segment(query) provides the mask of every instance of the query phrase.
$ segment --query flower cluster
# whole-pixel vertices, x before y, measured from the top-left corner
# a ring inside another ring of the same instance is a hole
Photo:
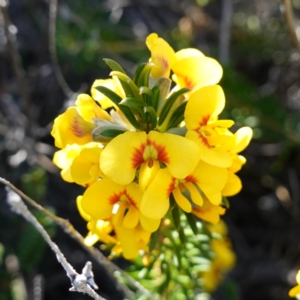
[[[54,162],[60,168],[63,179],[86,187],[84,194],[77,199],[78,211],[88,223],[89,233],[85,242],[90,245],[98,241],[114,245],[112,252],[118,254],[122,253],[126,259],[134,259],[141,250],[148,251],[148,244],[152,233],[158,230],[162,219],[174,208],[190,216],[194,216],[211,223],[216,224],[225,212],[225,196],[232,196],[241,190],[241,182],[236,173],[247,160],[239,154],[248,144],[252,135],[252,129],[244,127],[233,133],[228,129],[235,123],[231,120],[220,120],[219,116],[225,105],[225,97],[222,88],[217,84],[222,76],[222,68],[216,60],[205,56],[198,49],[185,49],[175,52],[167,42],[154,33],[147,36],[146,43],[151,53],[149,62],[139,65],[133,77],[129,77],[119,64],[109,59],[104,60],[112,70],[110,79],[96,80],[91,89],[91,96],[84,94],[79,95],[74,106],[69,108],[55,120],[52,132],[57,147],[62,149],[55,153]]]

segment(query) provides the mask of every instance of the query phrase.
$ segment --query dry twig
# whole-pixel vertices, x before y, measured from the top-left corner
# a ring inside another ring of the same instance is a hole
[[[93,258],[109,272],[109,274],[114,274],[114,272],[118,272],[135,288],[151,300],[157,300],[146,288],[144,288],[141,284],[135,280],[125,272],[105,257],[99,250],[94,247],[90,247],[85,245],[83,236],[77,231],[69,221],[62,218],[56,216],[40,205],[9,182],[3,178],[0,177],[0,182],[12,190],[33,206],[42,212],[49,217],[63,229],[67,233],[83,247]],[[126,296],[130,299],[134,299],[132,292],[123,284],[119,286],[123,291]]]
[[[60,250],[58,246],[53,242],[47,232],[28,209],[22,200],[21,197],[9,188],[7,186],[7,201],[13,211],[18,214],[21,215],[36,228],[43,237],[53,251],[56,255],[58,262],[62,265],[71,281],[72,287],[69,291],[75,291],[87,294],[96,300],[105,300],[92,289],[98,286],[94,283],[93,274],[91,267],[91,263],[88,261],[82,271],[82,274],[78,274],[74,269],[68,262],[63,254]]]
[[[293,43],[295,48],[300,52],[300,43],[295,30],[295,26],[292,8],[290,0],[282,0],[283,8],[283,12],[285,16],[289,32]]]

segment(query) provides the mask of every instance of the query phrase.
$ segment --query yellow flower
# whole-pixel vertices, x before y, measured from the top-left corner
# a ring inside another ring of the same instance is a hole
[[[51,133],[55,140],[55,146],[59,148],[63,148],[67,145],[74,144],[83,145],[92,141],[93,141],[92,132],[97,126],[93,121],[93,119],[99,118],[97,119],[112,120],[109,114],[100,108],[90,96],[85,94],[80,94],[77,99],[75,103],[77,107],[71,107],[66,110],[66,112],[57,117],[54,122],[53,128]]]
[[[194,206],[192,210],[193,214],[197,216],[199,218],[203,220],[213,224],[217,224],[220,220],[220,216],[224,214],[225,214],[226,209],[219,205],[213,205],[210,201],[204,200],[204,202],[202,206]]]
[[[109,179],[104,179],[93,184],[84,192],[81,204],[83,211],[87,213],[92,219],[99,220],[106,220],[113,217],[113,224],[116,226],[122,226],[128,228],[135,228],[140,222],[144,229],[150,232],[156,231],[160,223],[160,220],[151,220],[140,213],[140,203],[143,193],[138,184],[134,183],[124,186],[119,185]]]
[[[105,110],[109,108],[113,107],[117,110],[119,109],[117,105],[115,105],[112,101],[99,91],[95,87],[102,86],[103,86],[113,91],[117,94],[122,98],[125,98],[125,94],[121,85],[119,81],[116,77],[114,77],[110,79],[101,79],[95,80],[91,88],[91,94],[93,99],[100,103],[101,107]]]
[[[221,78],[223,73],[221,65],[214,59],[204,56],[203,53],[196,49],[189,48],[187,49],[183,49],[177,52],[176,53],[176,62],[172,66],[172,71],[174,72],[173,79],[178,85],[181,88],[186,87],[193,91],[208,85],[212,85],[218,83]]]
[[[289,296],[291,297],[295,297],[300,294],[300,270],[299,270],[296,276],[297,286],[293,287],[289,292]]]
[[[92,142],[85,145],[81,146],[75,144],[67,146],[61,150],[57,151],[54,155],[53,161],[58,167],[62,169],[61,175],[64,180],[68,182],[74,182],[80,185],[87,186],[97,181],[99,177],[104,178],[104,174],[100,170],[99,160],[102,149],[99,147],[99,143]]]
[[[123,254],[124,258],[131,260],[132,259],[136,258],[138,255],[140,250],[148,251],[146,250],[148,249],[147,245],[149,241],[151,234],[149,231],[144,230],[142,226],[138,225],[137,227],[133,228],[127,228],[123,226],[115,226],[116,236],[119,242],[118,248],[117,246],[117,253],[121,250]],[[112,248],[112,252],[116,251]],[[118,249],[120,247],[122,249]]]
[[[170,73],[171,67],[175,61],[175,53],[171,46],[163,39],[158,37],[157,33],[153,33],[148,36],[146,40],[146,44],[148,48],[151,52],[151,57],[150,61],[155,64],[151,72],[152,77],[156,80],[161,77],[169,77]]]
[[[188,101],[185,112],[185,121],[188,131],[186,135],[187,138],[197,142],[200,148],[200,158],[207,163],[217,166],[227,168],[231,166],[232,162],[232,158],[230,154],[227,150],[233,142],[232,133],[227,129],[232,126],[234,122],[231,120],[218,120],[218,116],[224,108],[225,104],[225,97],[222,88],[217,85],[204,87],[192,93]]]
[[[101,169],[106,176],[121,185],[126,185],[133,181],[136,175],[136,170],[140,165],[143,169],[143,164],[147,164],[150,168],[154,165],[157,170],[158,162],[166,165],[171,174],[177,178],[184,178],[193,171],[199,160],[199,150],[197,144],[183,137],[165,133],[161,133],[154,131],[150,131],[150,133],[142,132],[126,132],[113,139],[103,150],[100,159],[100,165]]]
[[[159,37],[156,33],[151,33],[146,40],[146,44],[151,53],[151,57],[150,61],[155,65],[151,73],[152,76],[155,80],[161,77],[169,77],[171,69],[174,72],[173,79],[177,84],[179,88],[187,87],[191,90],[195,90],[207,85],[210,85],[218,83],[222,76],[223,71],[221,65],[215,60],[206,56],[199,50],[191,48],[181,50],[175,53],[171,46],[163,39]]]
[[[201,192],[213,203],[216,205],[220,204],[222,198],[221,191],[225,184],[227,179],[227,171],[225,168],[221,168],[210,165],[202,161],[200,161],[194,171],[189,175],[183,179],[179,179],[171,175],[167,169],[160,169],[157,174],[145,192],[141,204],[141,211],[146,216],[153,219],[160,219],[166,214],[169,208],[169,195],[172,193],[176,202],[185,212],[192,212],[192,204],[202,206],[203,204],[203,199]],[[190,198],[186,196],[187,192],[189,194],[192,202],[188,199]]]

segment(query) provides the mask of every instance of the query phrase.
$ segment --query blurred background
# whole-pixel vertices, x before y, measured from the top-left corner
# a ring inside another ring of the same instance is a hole
[[[254,132],[253,141],[244,153],[248,162],[239,173],[243,183],[243,189],[240,194],[229,199],[231,207],[224,216],[237,258],[236,266],[213,296],[214,299],[273,300],[288,299],[287,292],[295,283],[295,275],[300,266],[300,48],[293,44],[283,13],[284,9],[282,2],[271,0],[96,0],[61,0],[57,5],[56,33],[53,26],[49,28],[49,6],[55,14],[55,0],[0,0],[0,176],[10,181],[38,202],[58,215],[69,220],[81,234],[86,235],[85,223],[78,214],[75,202],[76,196],[84,192],[80,187],[62,181],[58,170],[51,162],[55,149],[53,139],[50,135],[53,119],[75,101],[74,92],[88,92],[95,79],[108,78],[109,70],[102,59],[109,57],[119,62],[128,73],[132,74],[137,63],[148,61],[149,53],[145,45],[145,37],[152,32],[156,32],[170,43],[175,50],[187,47],[194,47],[221,61],[224,68],[224,75],[221,83],[227,99],[226,109],[221,117],[235,120],[234,131],[242,126],[251,126]],[[0,300],[77,299],[91,299],[76,293],[69,293],[70,282],[53,254],[33,227],[26,223],[22,218],[11,213],[5,201],[5,189],[0,186]],[[45,227],[78,273],[90,258],[87,253],[47,217],[33,209],[36,216]],[[98,264],[93,263],[95,276],[101,296],[111,300],[122,299],[122,293],[118,291],[105,272]],[[294,12],[296,33],[300,33],[300,0],[293,0],[291,4]],[[120,258],[116,263],[124,269],[129,264]]]

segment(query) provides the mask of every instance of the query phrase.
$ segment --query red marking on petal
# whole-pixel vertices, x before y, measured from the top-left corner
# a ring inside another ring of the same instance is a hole
[[[170,164],[170,159],[166,150],[165,146],[159,144],[154,141],[153,141],[148,138],[146,142],[147,143],[143,143],[138,147],[140,148],[135,148],[134,151],[132,158],[132,167],[135,169],[144,162],[145,162],[143,155],[144,155],[145,147],[153,145],[157,152],[157,158],[155,157],[151,157],[147,160],[149,161],[153,159],[157,160],[166,164]],[[151,166],[151,161],[150,164]]]
[[[124,190],[111,196],[108,200],[110,205],[112,205],[112,206],[120,201],[120,198],[124,195],[125,195],[130,204],[134,206],[137,210],[138,209],[137,204],[133,198],[128,194],[126,189],[124,189]]]
[[[71,125],[70,126],[71,131],[75,134],[74,135],[80,138],[84,136],[85,134],[84,129],[83,131],[81,127],[80,129],[80,125],[79,116],[75,116],[72,121]]]
[[[192,175],[190,175],[186,177],[185,180],[187,182],[192,182],[197,183],[198,181],[196,177]]]
[[[185,76],[184,78],[183,76],[184,83],[185,81],[185,86],[191,90],[193,90],[193,89],[195,86],[195,84],[192,80],[192,79],[187,76]]]
[[[164,70],[167,71],[169,68],[169,64],[167,60],[168,59],[166,59],[162,56],[156,56],[156,58],[159,62]]]
[[[199,123],[199,127],[201,127],[207,125],[208,122],[211,116],[209,115],[205,115],[207,116],[203,116],[201,121]]]
[[[135,169],[144,162],[144,158],[143,157],[144,151],[147,145],[147,141],[146,143],[142,143],[139,147],[140,148],[135,148],[134,151],[132,158],[131,157],[132,163],[132,167]]]
[[[175,188],[175,186],[176,178],[172,177],[172,180],[167,189],[167,197],[169,197],[171,193],[172,193]]]
[[[208,142],[208,140],[200,133],[198,133],[198,135],[200,139],[206,148],[207,147],[209,149],[211,149],[212,148]]]
[[[166,150],[165,146],[161,145],[156,144],[158,143],[152,142],[152,144],[155,148],[157,151],[158,155],[157,160],[166,164],[170,163],[170,157],[169,159],[168,154]]]
[[[192,210],[193,212],[197,213],[201,212],[201,209],[198,207],[193,207]]]

